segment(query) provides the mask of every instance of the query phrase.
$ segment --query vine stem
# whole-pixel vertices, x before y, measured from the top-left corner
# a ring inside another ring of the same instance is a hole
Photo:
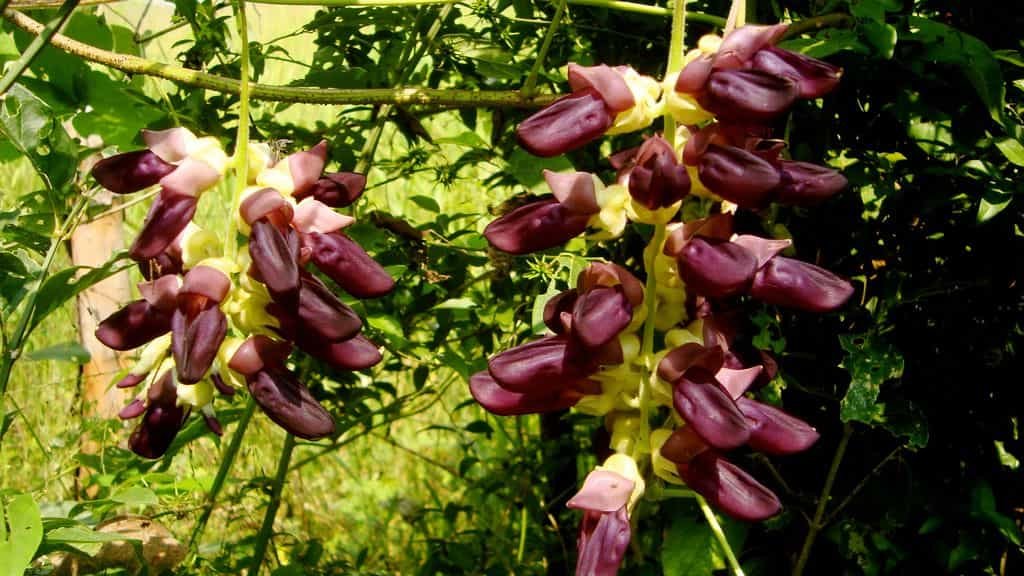
[[[686,4],[685,0],[676,0],[673,6],[673,16],[670,35],[670,44],[666,69],[666,76],[682,70],[685,42],[685,26],[687,17]],[[671,148],[675,151],[676,121],[670,112],[666,111],[664,118],[663,138],[667,141]]]
[[[583,5],[604,8],[617,11],[664,17],[672,16],[676,6],[670,8],[618,0],[567,0],[570,5]],[[727,21],[722,17],[701,12],[691,12],[691,20],[718,27],[723,27]]]
[[[281,496],[296,441],[292,434],[288,433],[285,438],[278,463],[277,471],[272,485],[270,498],[256,542],[251,566],[248,575],[253,576],[258,576],[260,568],[273,533],[273,524],[281,502]]]
[[[255,100],[334,105],[382,104],[423,105],[441,108],[500,107],[534,108],[544,106],[557,99],[560,95],[537,95],[527,99],[517,90],[484,91],[461,89],[437,89],[421,87],[403,87],[360,89],[337,89],[317,87],[281,86],[249,83],[249,100]],[[60,34],[54,34],[50,41],[55,48],[89,61],[98,63],[131,74],[139,74],[166,79],[179,84],[231,94],[240,94],[241,84],[239,80],[193,70],[136,56],[103,50]],[[38,35],[44,31],[44,25],[16,10],[8,9],[3,12],[4,18],[28,33]]]
[[[746,576],[736,557],[718,520],[710,506],[703,497],[698,494],[695,497],[724,555],[732,573],[736,576]]]
[[[653,353],[655,326],[655,319],[657,311],[657,279],[655,271],[655,264],[658,251],[666,235],[666,224],[657,224],[650,242],[653,248],[644,263],[646,275],[644,294],[644,304],[646,308],[646,315],[643,327],[643,336],[641,344],[641,357],[645,358],[646,375],[641,380],[638,393],[639,408],[641,415],[640,440],[634,448],[634,452],[643,453],[650,450],[650,426],[649,422],[650,402],[650,391],[654,380],[657,376],[656,366],[652,365],[651,360]]]
[[[240,450],[245,432],[254,414],[256,405],[255,401],[250,397],[226,451],[223,455],[201,515],[193,529],[190,537],[188,547],[190,551],[195,552],[202,535],[216,505],[217,500],[227,478],[229,472]]]
[[[65,23],[71,15],[80,0],[66,0],[61,6],[57,16],[45,25],[0,81],[0,97],[7,91],[28,68],[43,48]]]
[[[20,358],[23,347],[28,337],[36,308],[36,304],[40,289],[49,276],[49,271],[60,247],[74,229],[79,219],[88,205],[89,200],[86,195],[82,194],[59,229],[55,231],[56,235],[50,245],[40,267],[35,288],[29,293],[22,313],[11,337],[4,339],[6,345],[2,351],[2,358],[0,358],[0,420],[5,413],[4,403],[14,364]]]
[[[556,30],[560,23],[566,9],[567,0],[559,0],[556,11],[542,41],[537,57],[529,74],[520,91],[524,96],[529,97],[535,93],[537,78],[542,67]]]
[[[833,456],[818,502],[814,517],[811,522],[800,553],[791,576],[802,576],[812,548],[817,535],[824,526],[823,519],[835,480],[850,439],[853,433],[853,428],[850,423],[846,423],[843,430],[843,434]]]
[[[240,95],[237,133],[234,152],[235,160],[235,185],[231,203],[229,209],[231,214],[228,220],[227,236],[225,240],[229,259],[233,261],[237,258],[238,247],[237,238],[237,219],[234,213],[241,200],[242,195],[248,183],[248,159],[247,155],[249,136],[250,62],[245,0],[235,0],[237,29],[240,43]]]

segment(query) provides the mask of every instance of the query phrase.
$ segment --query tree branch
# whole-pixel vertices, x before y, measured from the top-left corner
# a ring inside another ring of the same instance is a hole
[[[447,90],[417,87],[375,88],[367,89],[336,89],[316,87],[300,87],[250,84],[250,98],[255,100],[333,105],[378,104],[423,105],[446,108],[475,107],[507,107],[528,108],[541,107],[555,100],[560,95],[540,95],[526,98],[518,91]],[[107,51],[56,33],[51,40],[53,47],[68,53],[131,74],[140,74],[162,78],[184,85],[237,95],[241,92],[238,80],[158,62],[135,56]],[[45,29],[42,24],[16,10],[6,9],[2,15],[20,29],[38,36]]]

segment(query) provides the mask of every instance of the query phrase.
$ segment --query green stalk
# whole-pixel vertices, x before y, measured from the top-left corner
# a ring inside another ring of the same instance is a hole
[[[681,70],[683,66],[685,43],[685,29],[687,14],[685,0],[676,0],[673,6],[673,16],[670,37],[670,44],[666,72],[666,76]],[[675,149],[676,121],[670,112],[666,111],[664,119],[663,137],[673,149]]]
[[[732,573],[735,576],[745,576],[745,575],[714,513],[705,499],[699,495],[695,495],[698,503],[724,555]]]
[[[295,445],[295,437],[288,432],[281,451],[276,474],[272,485],[270,498],[256,542],[251,566],[248,572],[248,576],[258,576],[260,568],[273,533],[273,524],[281,502],[281,495],[290,464],[291,458]]]
[[[249,81],[250,69],[245,0],[235,0],[236,12],[236,22],[240,43],[240,94],[238,125],[235,146],[235,188],[229,210],[228,227],[226,241],[227,255],[230,260],[234,261],[237,256],[237,219],[235,213],[243,192],[248,184],[248,160],[247,155],[249,136],[249,102],[250,94]]]
[[[802,576],[812,548],[818,533],[824,526],[823,519],[838,471],[854,429],[850,423],[846,423],[843,430],[843,434],[836,449],[819,498],[815,514],[811,522],[800,553],[791,576]]]
[[[414,6],[438,4],[453,4],[462,0],[252,0],[256,3],[262,4],[308,6],[337,7],[383,7]]]
[[[201,515],[191,533],[188,546],[190,551],[195,552],[202,535],[215,507],[219,495],[226,481],[229,472],[240,450],[243,437],[255,411],[256,402],[250,397],[229,445],[222,458]]]
[[[566,4],[567,0],[559,0],[558,6],[549,26],[542,41],[537,57],[529,74],[522,87],[521,92],[524,96],[528,97],[534,94],[536,86],[537,78],[542,67],[556,30],[560,23],[566,9]]]
[[[663,17],[672,16],[675,8],[664,7],[619,0],[567,0],[569,4],[599,7],[618,11]],[[718,27],[724,27],[726,23],[725,19],[718,16],[700,12],[691,12],[691,20]]]
[[[641,357],[645,358],[647,375],[641,380],[638,393],[638,400],[641,417],[640,439],[634,448],[634,453],[643,454],[650,450],[650,434],[649,415],[650,391],[657,375],[656,367],[650,363],[653,351],[655,328],[655,318],[657,311],[657,299],[656,294],[657,284],[655,265],[658,252],[656,248],[650,252],[650,257],[645,259],[646,280],[644,294],[646,310],[647,314],[643,326],[643,336],[641,346]],[[650,246],[659,247],[664,240],[666,233],[666,224],[657,224],[650,242]]]
[[[7,91],[27,69],[43,48],[64,24],[78,5],[79,0],[66,0],[61,6],[56,17],[45,25],[42,31],[37,35],[0,81],[0,97]]]
[[[88,204],[88,197],[82,194],[56,234],[48,249],[40,268],[36,281],[36,285],[27,297],[23,311],[15,328],[13,335],[5,340],[7,346],[1,351],[4,355],[0,359],[0,419],[5,413],[4,402],[14,364],[21,356],[23,347],[29,335],[29,330],[35,311],[39,290],[49,275],[49,270],[52,265],[58,251],[68,236],[74,229],[78,221]]]

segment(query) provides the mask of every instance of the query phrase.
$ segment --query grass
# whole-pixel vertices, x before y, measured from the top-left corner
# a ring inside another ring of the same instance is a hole
[[[455,381],[429,410],[362,438],[289,477],[277,523],[272,565],[291,562],[296,542],[321,541],[327,558],[345,560],[372,572],[405,573],[414,571],[427,553],[427,537],[443,534],[439,513],[448,503],[460,503],[468,482],[455,473],[462,457],[473,452],[473,436],[460,428],[480,415],[476,408],[453,413],[452,408],[467,398],[464,382]],[[100,440],[101,457],[113,444],[124,446],[131,424],[103,424],[81,416],[77,365],[52,361],[31,362],[23,360],[15,366],[9,398],[23,410],[0,449],[0,484],[4,489],[33,492],[47,510],[58,510],[63,502],[74,500],[79,446],[87,431],[104,430]],[[262,415],[256,416],[224,497],[205,534],[203,554],[209,556],[215,548],[257,531],[265,504],[264,493],[247,480],[272,477],[284,432]],[[460,181],[439,184],[429,171],[380,185],[366,195],[364,210],[384,208],[397,215],[419,222],[430,215],[408,199],[418,193],[434,198],[445,211],[480,211],[493,197],[478,185],[496,166],[463,170]],[[205,436],[174,461],[169,470],[184,488],[180,492],[161,490],[161,505],[148,511],[164,515],[166,525],[184,540],[204,492],[190,489],[188,479],[196,480],[195,486],[209,486],[217,467],[221,447]],[[313,9],[263,6],[252,9],[253,40],[284,35],[308,20]],[[72,302],[49,317],[29,340],[28,351],[78,339]],[[0,200],[5,207],[40,184],[25,161],[0,164],[0,182],[7,183]],[[281,121],[301,122],[310,127],[332,120],[337,111],[329,107],[295,105],[282,113]],[[385,131],[377,159],[399,158],[409,150],[391,126]],[[273,60],[261,81],[284,84],[302,72],[299,66]],[[501,502],[480,513],[517,531],[518,511]],[[225,217],[223,190],[201,204],[200,221],[215,222]],[[297,35],[280,41],[294,59],[310,61],[310,35]],[[173,60],[173,43],[185,34],[178,30],[147,48],[149,58]],[[432,134],[450,136],[451,126],[462,126],[455,113],[436,115],[425,123]],[[169,20],[170,8],[154,3],[141,29],[155,28]],[[119,15],[108,16],[111,22],[137,20],[142,4],[116,4]],[[126,211],[126,233],[129,237],[137,231],[147,208],[141,205]],[[444,145],[430,149],[438,166],[460,153],[459,147]],[[390,373],[400,393],[413,389],[409,374]],[[369,174],[370,185],[387,181],[389,174],[376,166]],[[465,528],[470,521],[463,515],[455,517],[456,526]],[[312,450],[300,446],[294,459],[300,460]],[[438,422],[451,426],[451,430],[427,429]],[[445,374],[435,374],[428,385],[437,386]],[[69,265],[63,253],[57,268]],[[100,472],[99,482],[110,481]]]

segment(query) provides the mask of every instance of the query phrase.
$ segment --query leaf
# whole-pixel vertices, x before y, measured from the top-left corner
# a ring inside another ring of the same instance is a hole
[[[1017,166],[1024,167],[1024,146],[1018,140],[1010,138],[1006,138],[1001,140],[996,141],[995,145],[1010,162]]]
[[[29,330],[34,330],[45,317],[57,309],[65,302],[74,297],[79,293],[118,272],[132,266],[124,261],[125,252],[121,252],[114,255],[102,266],[95,268],[76,266],[62,270],[47,278],[39,289],[35,308]],[[88,271],[83,274],[78,276],[81,271]]]
[[[1015,524],[1012,519],[1000,513],[997,509],[995,496],[990,485],[982,478],[973,488],[970,497],[970,513],[972,517],[989,523],[1000,531],[1007,540],[1015,545],[1020,546],[1022,542],[1020,529]]]
[[[882,383],[902,376],[904,367],[903,357],[892,345],[884,341],[875,333],[839,335],[840,344],[846,354],[841,366],[850,373],[851,381],[845,396],[841,402],[840,418],[844,422],[857,421],[872,425],[883,414],[882,409],[876,402]]]
[[[462,310],[472,308],[477,306],[476,302],[469,298],[462,297],[458,298],[448,299],[436,305],[434,308],[439,309]]]
[[[956,156],[951,149],[954,143],[951,120],[947,118],[931,121],[920,118],[912,118],[906,130],[910,138],[914,140],[918,147],[930,156],[938,160],[946,162],[955,160]]]
[[[411,201],[421,208],[422,208],[433,213],[439,213],[441,209],[437,201],[429,196],[421,195],[414,195],[408,198]]]
[[[77,167],[77,147],[71,140],[63,126],[46,103],[22,85],[16,84],[7,91],[0,107],[0,131],[32,164],[36,171],[51,190],[59,191],[67,189],[75,174]]]
[[[72,362],[78,364],[85,364],[89,362],[91,355],[87,349],[79,342],[75,341],[55,345],[38,350],[32,351],[26,354],[26,358],[33,361],[52,360]]]
[[[860,27],[865,39],[875,50],[878,55],[885,59],[892,59],[898,39],[898,34],[896,28],[889,24],[882,22],[865,22]]]
[[[98,553],[103,543],[125,541],[138,541],[122,534],[114,533],[97,532],[84,525],[75,525],[56,528],[46,533],[43,547],[49,550],[56,549],[66,546],[73,548],[87,555],[92,556]]]
[[[987,44],[975,37],[938,22],[915,16],[910,16],[907,21],[912,33],[904,40],[922,42],[925,46],[925,53],[919,56],[923,61],[932,60],[949,65],[959,67],[972,85],[989,112],[990,116],[998,123],[1002,124],[1002,113],[1004,105],[1005,89],[1002,72],[994,54]]]
[[[673,514],[671,523],[664,536],[661,549],[662,572],[664,576],[711,576],[715,567],[712,549],[715,545],[712,533],[706,522],[699,520],[692,514]]]
[[[489,146],[480,135],[475,132],[467,130],[455,136],[437,138],[433,141],[437,144],[451,144],[471,148],[488,148]]]
[[[1003,442],[999,440],[993,440],[1000,463],[1004,466],[1012,470],[1016,470],[1020,467],[1020,462],[1018,458],[1008,451],[1006,449]]]
[[[979,224],[984,223],[990,220],[1007,208],[1013,199],[1013,195],[994,189],[990,189],[984,194],[980,200],[976,219]]]
[[[549,283],[546,290],[543,294],[538,295],[534,302],[531,317],[531,326],[533,334],[538,335],[543,334],[547,329],[544,320],[544,311],[549,300],[559,294],[554,279]]]
[[[880,414],[874,419],[873,423],[884,428],[894,435],[904,439],[908,448],[915,450],[923,448],[928,444],[929,432],[926,417],[922,410],[910,401],[893,401],[885,403]]]
[[[159,501],[155,493],[150,489],[140,486],[134,486],[119,491],[110,496],[109,499],[116,502],[132,506],[142,506],[157,505]]]
[[[0,528],[0,576],[21,576],[30,564],[42,540],[43,533],[42,522],[38,506],[30,494],[18,494],[11,499],[6,509],[6,525],[10,531]],[[3,505],[0,501],[0,525],[4,525],[5,517]]]
[[[508,158],[508,171],[518,183],[535,193],[545,193],[549,192],[543,177],[543,170],[547,169],[557,172],[571,170],[573,165],[563,156],[558,156],[551,158],[541,158],[533,156],[524,150],[517,147]]]

